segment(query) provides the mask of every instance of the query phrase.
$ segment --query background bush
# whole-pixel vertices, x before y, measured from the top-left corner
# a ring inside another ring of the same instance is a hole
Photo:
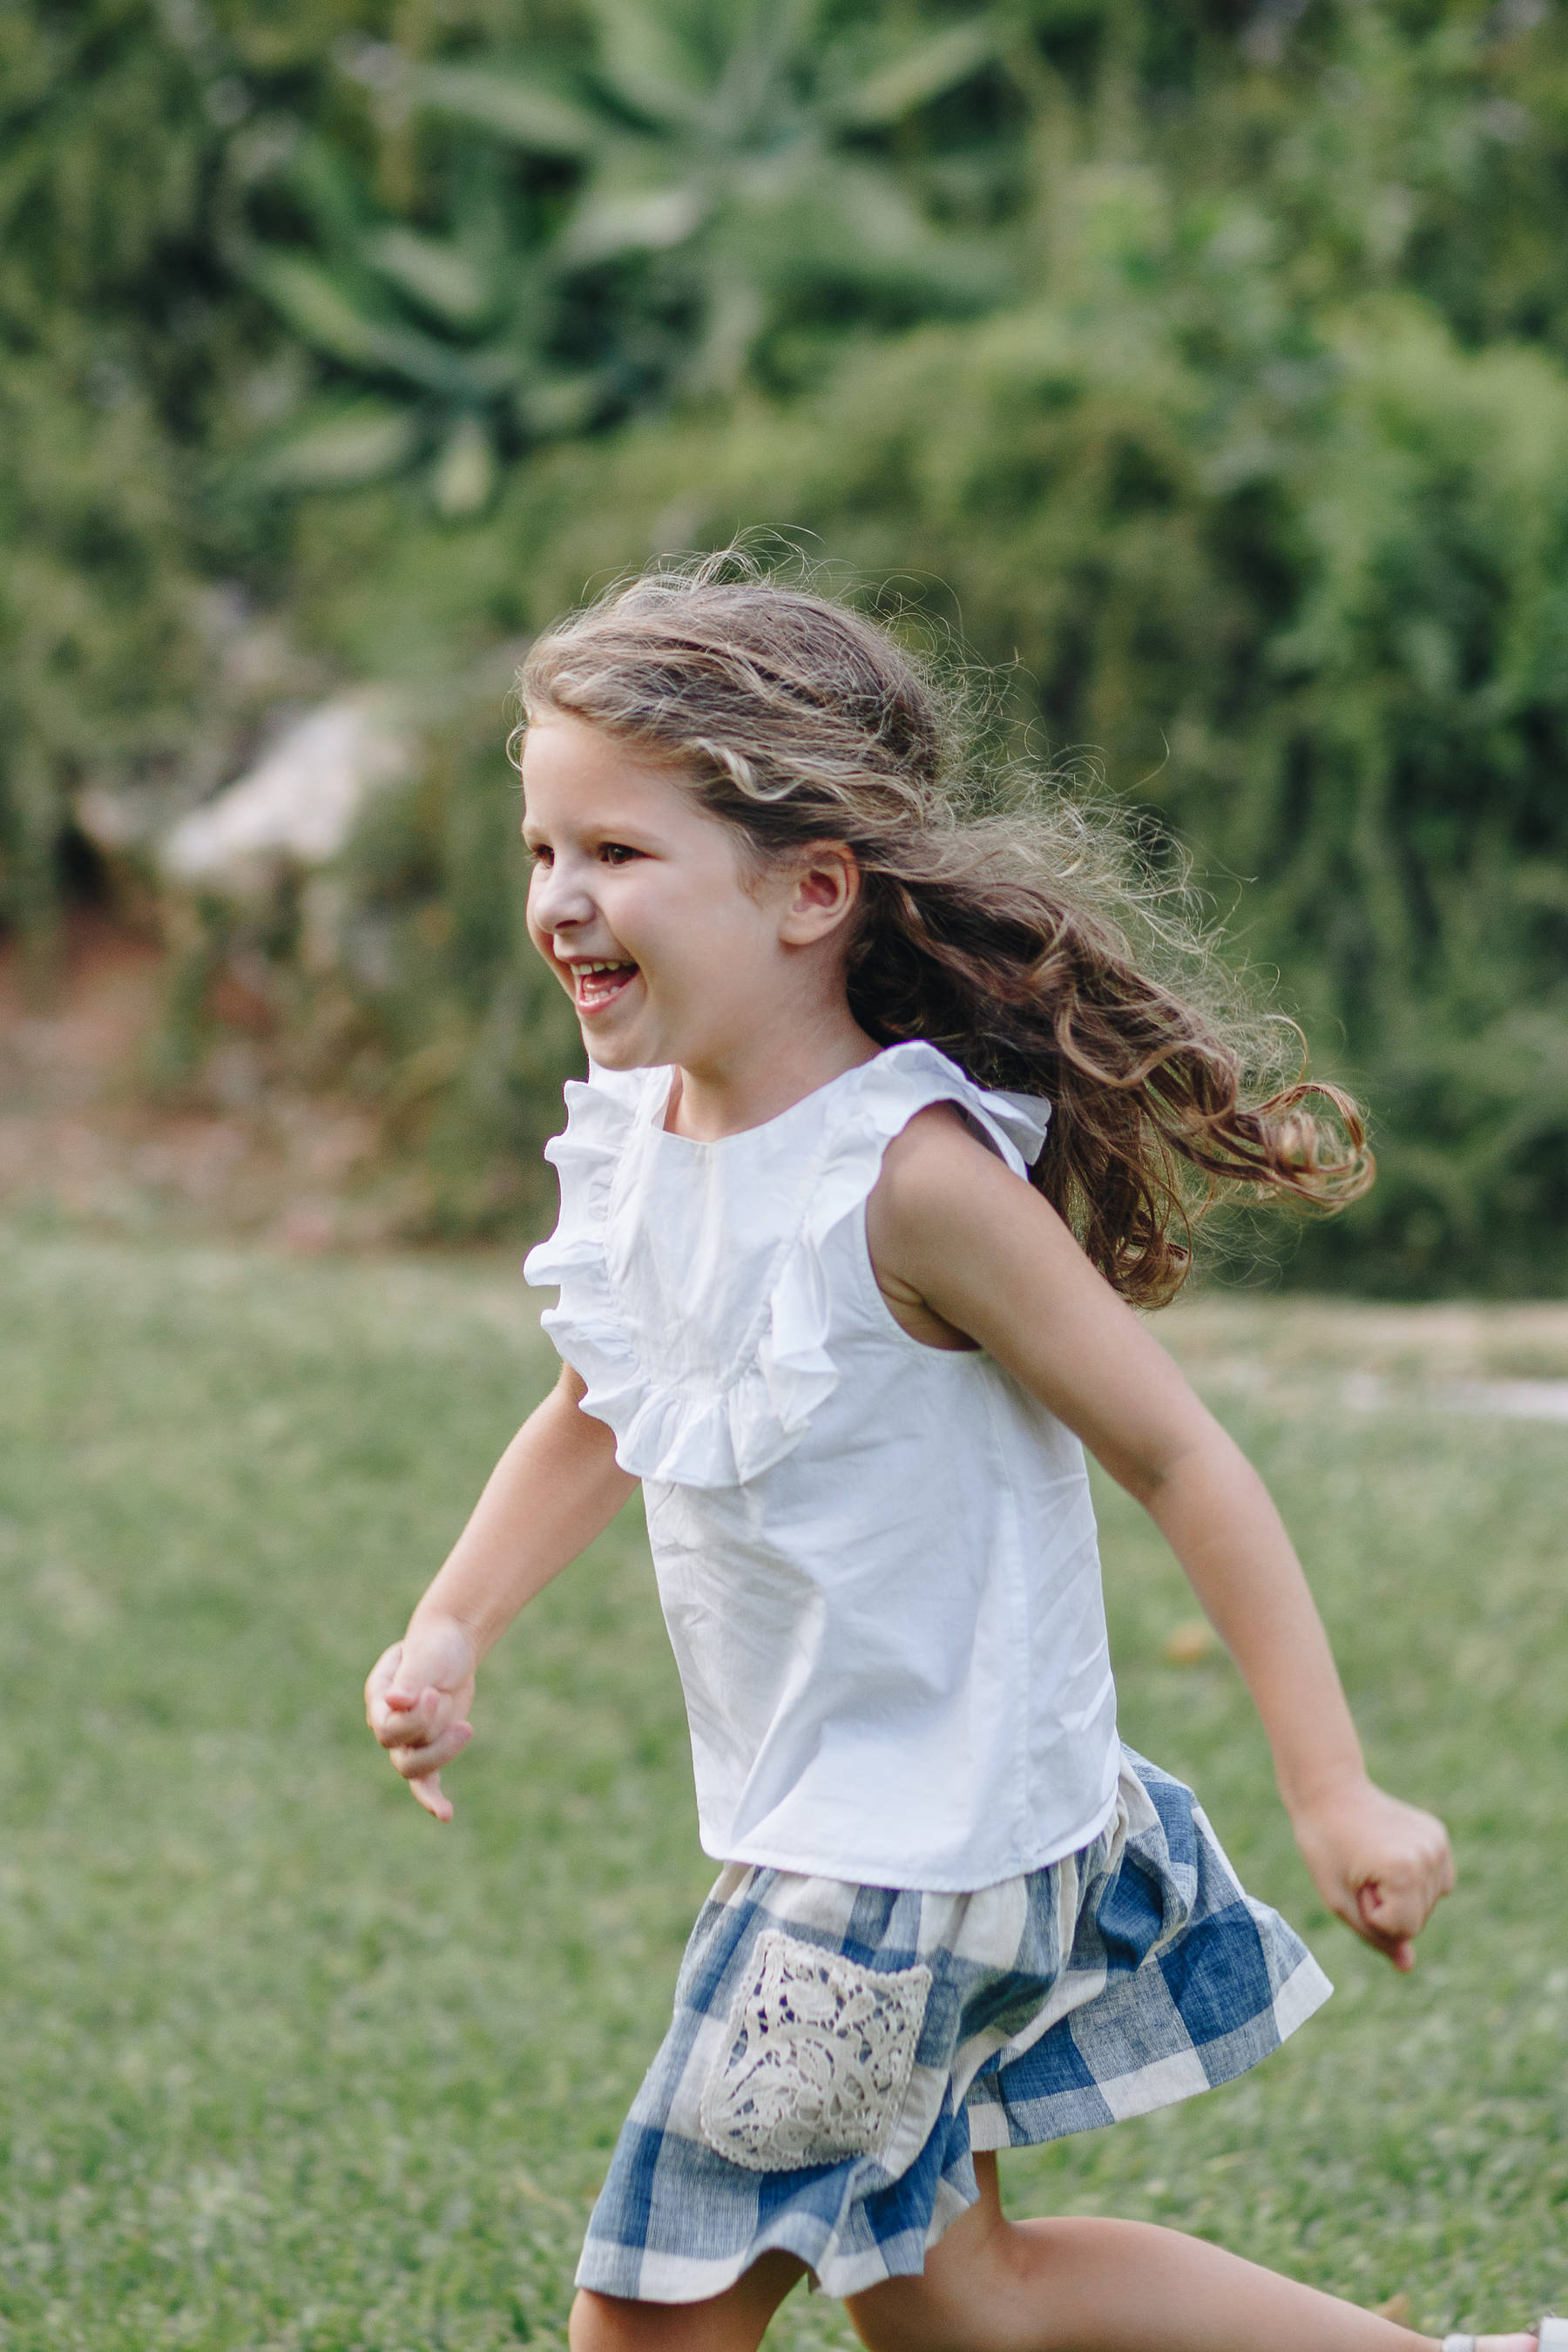
[[[254,739],[263,682],[390,677],[416,695],[428,751],[421,777],[375,807],[333,883],[331,956],[302,971],[300,922],[274,908],[252,929],[287,982],[299,1066],[377,1093],[397,1149],[423,1163],[426,1225],[448,1233],[534,1212],[526,1180],[574,1044],[522,954],[503,735],[505,648],[619,566],[763,523],[960,629],[983,658],[1009,666],[1015,715],[1041,753],[1086,755],[1189,847],[1241,950],[1309,1028],[1317,1062],[1367,1091],[1385,1173],[1363,1208],[1306,1236],[1297,1273],[1387,1289],[1559,1287],[1568,1271],[1568,808],[1559,777],[1568,720],[1568,194],[1561,173],[1568,37],[1539,0],[1495,5],[1026,0],[1002,8],[825,1],[781,47],[773,11],[681,0],[602,6],[247,11],[19,11],[1,316],[0,403],[22,421],[0,466],[9,532],[32,547],[43,591],[12,592],[0,788],[10,919],[37,923],[83,856],[70,845],[84,788],[138,778],[171,806],[208,791]],[[62,28],[85,102],[58,99]]]

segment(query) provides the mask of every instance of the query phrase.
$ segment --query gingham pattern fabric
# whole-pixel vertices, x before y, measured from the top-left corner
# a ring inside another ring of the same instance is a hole
[[[977,2196],[973,2151],[1044,2141],[1172,2104],[1236,2076],[1269,2053],[1329,1996],[1329,1981],[1279,1916],[1247,1896],[1190,1790],[1126,1750],[1115,1817],[1080,1854],[968,1895],[903,1892],[732,1864],[721,1874],[697,1923],[679,1975],[673,2023],[637,2095],[590,2221],[577,2283],[609,2294],[671,2304],[717,2294],[770,2249],[798,2255],[825,2291],[842,2296],[922,2268],[926,2250]]]

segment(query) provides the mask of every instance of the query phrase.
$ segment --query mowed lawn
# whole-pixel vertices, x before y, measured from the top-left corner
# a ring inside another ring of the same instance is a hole
[[[697,1849],[683,1720],[635,1510],[523,1620],[484,1674],[474,1748],[449,1777],[458,1818],[442,1832],[415,1808],[363,1730],[358,1686],[451,1538],[494,1455],[553,1371],[514,1265],[301,1261],[16,1237],[0,1243],[0,1570],[5,1590],[0,1888],[0,2347],[416,2352],[561,2342],[577,2239],[621,2116],[664,2026],[679,1952],[711,1869]],[[1568,2292],[1568,1428],[1440,1411],[1415,1389],[1434,1323],[1381,1316],[1363,1326],[1393,1373],[1357,1388],[1355,1315],[1261,1303],[1173,1320],[1170,1331],[1270,1480],[1309,1559],[1378,1773],[1450,1820],[1462,1878],[1402,1981],[1324,1916],[1294,1854],[1245,1696],[1223,1659],[1173,1664],[1166,1645],[1193,1609],[1179,1575],[1130,1505],[1103,1496],[1107,1581],[1127,1738],[1197,1785],[1248,1883],[1299,1922],[1338,1984],[1338,1996],[1288,2049],[1241,2084],[1158,2117],[1003,2161],[1016,2211],[1115,2211],[1173,2222],[1373,2304],[1402,2294],[1420,2326],[1518,2326]],[[780,2346],[848,2342],[840,2307],[797,2293],[774,2326]]]

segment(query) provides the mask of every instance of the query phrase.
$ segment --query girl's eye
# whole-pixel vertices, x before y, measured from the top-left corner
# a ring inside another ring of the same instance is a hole
[[[640,854],[628,845],[614,843],[603,844],[599,854],[603,861],[614,865],[621,865],[631,861]]]
[[[540,843],[531,845],[530,854],[533,864],[537,866],[544,866],[552,864],[552,852],[547,844]]]

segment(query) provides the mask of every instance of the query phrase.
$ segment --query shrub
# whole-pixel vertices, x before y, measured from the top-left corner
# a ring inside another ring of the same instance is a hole
[[[714,543],[765,516],[865,581],[890,578],[913,615],[952,621],[986,661],[1012,665],[1015,707],[1045,756],[1089,756],[1190,849],[1247,957],[1309,1029],[1317,1064],[1365,1088],[1377,1126],[1384,1180],[1363,1209],[1307,1236],[1300,1269],[1394,1292],[1457,1282],[1529,1289],[1561,1281],[1568,1181],[1568,806],[1559,786],[1568,709],[1568,382],[1543,354],[1505,346],[1467,354],[1421,305],[1387,299],[1348,311],[1282,381],[1277,352],[1216,390],[1182,354],[1194,313],[1113,304],[1077,315],[1045,307],[963,331],[930,328],[895,349],[854,357],[811,403],[778,408],[756,400],[708,418],[641,426],[596,449],[556,452],[521,477],[487,541],[492,576],[510,547],[519,593],[537,623],[581,593],[584,581],[673,543]]]

